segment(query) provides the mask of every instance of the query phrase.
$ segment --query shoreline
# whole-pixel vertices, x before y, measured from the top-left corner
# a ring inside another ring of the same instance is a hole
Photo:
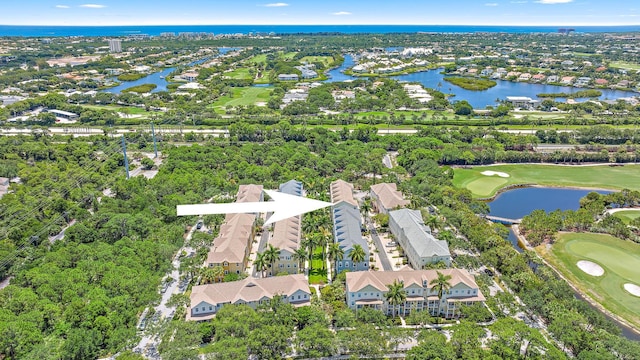
[[[620,327],[624,327],[637,337],[640,337],[640,329],[625,319],[610,311],[580,289],[555,267],[542,256],[538,252],[536,249],[530,246],[525,236],[520,234],[518,225],[513,225],[513,230],[519,242],[522,241],[527,250],[532,250],[540,260],[554,272],[558,276],[562,279],[571,287],[575,294],[579,295],[579,298],[587,302],[592,306],[605,315]],[[620,335],[628,339],[634,341],[623,334]],[[561,233],[568,233],[566,232],[558,232]]]

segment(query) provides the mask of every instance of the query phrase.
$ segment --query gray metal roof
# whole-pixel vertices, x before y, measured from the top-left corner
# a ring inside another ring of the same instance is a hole
[[[408,240],[408,246],[411,246],[420,257],[443,256],[450,256],[450,254],[447,242],[443,240],[438,240],[427,231],[428,227],[424,223],[420,210],[401,209],[389,212],[390,218],[401,227]]]
[[[334,233],[336,240],[344,251],[346,256],[351,251],[356,244],[360,245],[364,250],[368,258],[369,252],[367,241],[362,237],[361,230],[361,218],[359,208],[344,202],[342,202],[333,207]]]
[[[303,186],[301,182],[295,180],[291,180],[285,183],[284,183],[279,186],[279,191],[286,194],[298,196],[302,196],[303,188]]]

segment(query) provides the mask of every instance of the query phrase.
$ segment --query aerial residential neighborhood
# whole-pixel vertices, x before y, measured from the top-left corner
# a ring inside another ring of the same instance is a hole
[[[0,32],[0,360],[29,359],[73,360],[344,359],[577,359],[628,360],[640,354],[640,187],[640,26],[633,24],[637,10],[627,2],[542,1],[480,2],[361,1],[287,2],[152,2],[56,3],[36,0],[3,4]]]

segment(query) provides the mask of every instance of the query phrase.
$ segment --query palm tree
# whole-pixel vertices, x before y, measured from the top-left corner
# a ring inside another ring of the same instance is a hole
[[[266,270],[267,262],[265,259],[265,254],[263,253],[258,253],[254,262],[254,265],[257,270],[261,272],[261,276],[264,277],[264,271]]]
[[[309,264],[309,271],[313,270],[312,269],[313,249],[314,245],[313,244],[313,240],[311,236],[307,236],[302,240],[301,245],[303,249],[304,247],[307,251],[307,253]]]
[[[267,248],[264,252],[265,261],[270,264],[271,268],[271,275],[275,277],[275,270],[274,266],[276,261],[279,259],[280,254],[280,250],[276,247],[269,243]]]
[[[439,317],[439,305],[444,293],[450,290],[451,285],[449,281],[452,278],[451,275],[445,275],[438,271],[436,271],[437,277],[429,282],[429,286],[430,285],[434,286],[431,288],[437,291],[438,302],[438,306],[437,320]]]
[[[363,201],[362,205],[360,207],[363,217],[367,217],[368,214],[372,207],[370,198],[365,198]]]
[[[359,263],[364,261],[366,257],[366,254],[364,250],[361,245],[357,244],[353,246],[353,248],[350,255],[352,262],[355,264]]]
[[[214,276],[215,276],[216,281],[222,281],[222,280],[224,276],[224,269],[223,267],[218,265],[218,266],[213,267],[212,271]]]
[[[386,300],[392,307],[392,316],[395,317],[395,312],[396,306],[400,306],[402,304],[406,301],[406,292],[404,289],[404,285],[403,281],[398,282],[398,280],[394,280],[393,284],[387,285],[388,289],[387,293],[385,295]]]
[[[340,247],[339,243],[331,243],[328,248],[328,252],[329,262],[333,265],[334,269],[334,271],[336,270],[335,261],[339,261],[343,259],[344,255],[344,250]],[[335,276],[331,277],[334,278]]]
[[[295,250],[295,251],[292,256],[294,260],[298,261],[298,268],[299,272],[303,271],[304,265],[305,260],[307,259],[308,255],[307,251],[304,246],[302,246]]]
[[[201,269],[200,274],[201,272],[200,284],[209,284],[215,281],[216,277],[213,268],[207,267]]]

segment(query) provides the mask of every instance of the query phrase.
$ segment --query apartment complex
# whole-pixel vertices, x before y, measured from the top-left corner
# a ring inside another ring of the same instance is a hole
[[[301,233],[301,216],[296,216],[279,221],[274,224],[272,236],[269,240],[269,243],[280,250],[280,254],[279,259],[274,263],[275,269],[269,269],[268,275],[273,276],[284,271],[290,274],[296,274],[299,272],[298,265],[298,261],[294,259],[293,253],[300,247]],[[303,196],[303,186],[301,182],[293,180],[284,183],[279,186],[279,191],[290,195]]]
[[[460,305],[471,305],[478,302],[484,302],[485,298],[478,287],[473,276],[463,269],[444,269],[438,271],[446,276],[451,276],[449,290],[442,294],[442,299],[438,298],[438,291],[429,283],[438,277],[436,270],[375,271],[357,272],[350,272],[346,274],[346,290],[348,307],[354,310],[369,307],[377,309],[389,314],[398,314],[407,315],[414,311],[428,310],[434,316],[439,315],[448,318],[459,317]],[[393,311],[392,307],[388,302],[385,297],[389,287],[395,281],[402,282],[406,300]]]
[[[294,275],[271,277],[258,279],[248,278],[240,281],[194,286],[190,298],[190,305],[187,310],[186,319],[198,321],[211,319],[224,306],[228,304],[245,304],[255,309],[258,306],[278,296],[285,302],[297,306],[310,305],[311,294],[308,282],[303,274]]]
[[[109,49],[111,53],[118,53],[122,51],[121,44],[121,40],[119,39],[109,39],[108,41]]]
[[[421,269],[426,265],[443,261],[449,267],[451,263],[451,255],[446,241],[442,240],[438,240],[432,235],[429,227],[425,225],[420,210],[401,209],[389,212],[389,228],[399,244],[403,249],[411,266],[415,269]]]
[[[331,197],[331,201],[334,205],[332,208],[332,214],[334,241],[338,243],[344,254],[343,259],[336,259],[335,264],[335,268],[337,273],[347,270],[352,271],[363,271],[369,269],[369,258],[370,254],[367,241],[362,236],[362,221],[359,208],[358,203],[353,196],[353,185],[342,180],[338,180],[331,183],[330,191]],[[360,245],[365,253],[364,260],[354,263],[352,259],[352,254],[353,250],[356,245]]]
[[[245,271],[253,237],[255,221],[258,214],[227,214],[224,222],[220,227],[219,235],[214,240],[207,257],[205,265],[210,267],[221,266],[224,270],[225,274],[233,273],[240,274]],[[262,185],[240,185],[237,197],[236,202],[257,202],[263,200],[262,189]]]
[[[397,190],[397,185],[394,183],[379,183],[371,186],[370,190],[371,198],[374,200],[373,205],[376,211],[383,214],[388,214],[390,210],[404,207],[410,204],[410,201],[404,199],[403,194]]]

